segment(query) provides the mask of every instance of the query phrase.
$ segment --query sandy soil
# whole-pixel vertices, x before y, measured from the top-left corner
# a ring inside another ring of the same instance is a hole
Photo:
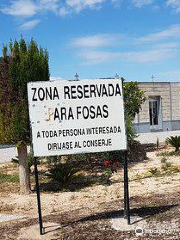
[[[75,192],[42,193],[41,196],[42,210],[43,216],[56,215],[57,212],[60,215],[66,213],[77,213],[77,215],[82,211],[87,214],[98,212],[101,208],[101,206],[106,206],[105,209],[111,205],[117,209],[115,210],[122,210],[123,206],[123,170],[120,170],[114,174],[111,180],[113,182],[110,186],[96,185],[89,187],[87,187]],[[129,182],[130,196],[133,201],[137,202],[137,199],[149,199],[149,205],[153,200],[153,196],[166,194],[166,198],[169,195],[173,196],[180,188],[180,173],[175,173],[169,176],[159,177],[152,177],[141,179],[137,178],[137,174],[140,175],[147,173],[150,168],[154,167],[161,169],[162,164],[161,161],[162,157],[156,157],[157,152],[148,152],[147,155],[148,159],[141,162],[130,165],[129,170]],[[16,193],[7,193],[9,194],[0,193],[0,206],[1,212],[8,212],[16,214],[26,215],[30,219],[37,217],[37,213],[36,194],[34,193],[28,196],[21,196]],[[62,239],[60,238],[53,238],[52,230],[46,237],[39,238],[38,232],[38,225],[35,224],[28,227],[19,229],[18,240],[33,239]],[[180,168],[180,156],[174,157],[167,157],[167,160]],[[52,219],[49,224],[52,228],[57,226],[57,222]],[[32,234],[31,239],[26,237]],[[137,206],[142,203],[140,200]],[[61,238],[65,240],[70,238]],[[117,203],[114,205],[111,203]],[[178,210],[180,211],[179,205]],[[47,221],[46,225],[48,225]]]
[[[112,180],[113,184],[109,186],[96,185],[88,187],[76,192],[43,193],[41,195],[42,206],[42,210],[45,215],[54,212],[61,212],[85,208],[98,208],[99,205],[105,202],[107,203],[119,199],[123,199],[123,169],[114,174],[111,180]],[[148,172],[149,169],[153,167],[161,168],[162,163],[161,162],[162,157],[157,157],[155,152],[148,152],[147,155],[148,159],[140,163],[137,163],[130,167],[129,172],[129,179],[130,197],[139,196],[148,196],[157,193],[162,194],[165,192],[170,194],[175,189],[180,189],[180,173],[172,174],[174,175],[169,176],[154,178],[145,178],[141,180],[135,180],[137,174],[142,174]],[[7,204],[8,204],[13,213],[27,214],[31,216],[37,213],[36,198],[36,194],[34,193],[28,196],[22,196],[17,194],[13,194],[9,193],[6,197],[1,194],[0,205],[1,209],[7,208]],[[180,167],[180,157],[179,156],[175,157],[168,157],[168,162],[171,162]]]

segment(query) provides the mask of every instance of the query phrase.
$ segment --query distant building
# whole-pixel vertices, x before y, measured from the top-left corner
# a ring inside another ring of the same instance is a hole
[[[146,97],[147,98],[145,102],[142,106],[142,108],[139,113],[135,118],[134,123],[134,127],[137,133],[153,132],[158,131],[167,131],[180,130],[180,83],[176,82],[143,82],[139,84],[140,89],[144,90]]]

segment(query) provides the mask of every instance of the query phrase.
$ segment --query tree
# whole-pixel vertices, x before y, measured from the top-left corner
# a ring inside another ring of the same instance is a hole
[[[137,82],[131,81],[132,82],[125,83],[123,84],[124,102],[125,112],[126,130],[128,143],[130,143],[131,144],[136,136],[136,134],[133,128],[133,124],[132,124],[136,114],[138,114],[142,104],[143,104],[146,99],[145,96],[144,91],[140,89]],[[123,81],[125,80],[123,79],[122,79]]]
[[[48,55],[47,50],[38,47],[36,42],[32,39],[31,39],[30,43],[26,43],[22,36],[19,42],[15,40],[13,43],[12,39],[9,44],[9,53],[7,46],[3,46],[3,58],[1,58],[0,71],[0,144],[14,144],[17,146],[19,162],[19,164],[20,194],[28,194],[30,191],[30,181],[28,165],[27,160],[27,146],[30,142],[30,134],[29,117],[28,110],[27,87],[27,82],[40,81],[49,81]]]
[[[166,142],[170,144],[171,146],[175,147],[175,152],[178,152],[180,147],[180,136],[171,136],[165,140],[167,141]]]

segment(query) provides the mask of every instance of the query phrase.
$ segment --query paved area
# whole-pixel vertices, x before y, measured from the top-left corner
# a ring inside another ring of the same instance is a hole
[[[147,224],[146,220],[141,217],[137,216],[131,216],[130,219],[130,225],[127,224],[127,219],[124,219],[124,217],[121,217],[115,218],[111,220],[112,228],[116,230],[125,231],[129,231],[134,230],[135,232],[137,228],[138,229],[142,231],[140,232],[141,234],[143,230],[146,226],[147,228]]]
[[[14,159],[17,155],[17,148],[13,147],[10,147],[0,146],[0,163],[10,162],[13,157]]]
[[[163,132],[158,132],[144,133],[138,134],[137,140],[144,144],[151,143],[155,143],[155,144],[157,143],[157,139],[158,139],[160,143],[165,142],[167,137],[173,136],[180,135],[180,131],[167,131]]]
[[[0,222],[8,221],[18,219],[26,217],[24,216],[16,215],[12,215],[0,214]]]

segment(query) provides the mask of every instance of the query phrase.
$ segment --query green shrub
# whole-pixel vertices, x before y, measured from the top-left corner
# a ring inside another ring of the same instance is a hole
[[[125,125],[126,123],[126,128],[127,140],[130,145],[132,144],[134,140],[137,136],[134,128],[133,127],[133,122],[134,118],[132,116],[128,115],[127,114],[125,121],[126,119]]]
[[[167,144],[168,143],[174,147],[175,147],[175,152],[178,152],[179,151],[180,143],[180,136],[172,136],[166,139]]]
[[[100,184],[105,185],[111,185],[111,183],[112,183],[110,179],[113,173],[111,168],[107,168],[106,170],[105,168],[105,171],[102,175],[100,180]]]
[[[57,165],[52,167],[49,172],[48,176],[52,179],[60,183],[61,187],[64,187],[70,184],[78,178],[80,177],[79,170],[80,169],[75,168],[72,164],[66,163],[60,163]]]

